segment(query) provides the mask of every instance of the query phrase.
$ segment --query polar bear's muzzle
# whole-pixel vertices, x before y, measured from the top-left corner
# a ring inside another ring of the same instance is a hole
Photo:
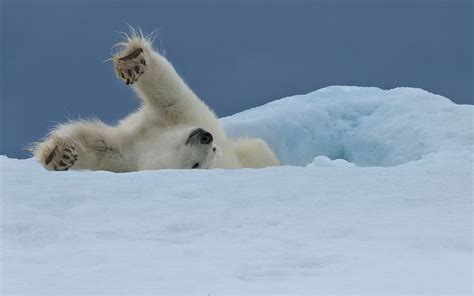
[[[199,144],[207,145],[212,143],[213,139],[213,138],[212,134],[205,130],[200,128],[197,128],[191,132],[186,142],[186,145],[191,144],[191,145],[201,143]]]
[[[185,147],[185,151],[187,151],[187,159],[183,162],[187,164],[185,167],[193,169],[206,169],[210,168],[213,164],[216,158],[222,156],[222,151],[216,144],[215,146],[213,135],[209,132],[201,128],[194,128],[189,134],[187,138]]]

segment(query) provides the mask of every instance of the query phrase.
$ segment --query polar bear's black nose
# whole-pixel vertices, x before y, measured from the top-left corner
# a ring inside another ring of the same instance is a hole
[[[190,144],[192,145],[200,143],[205,145],[209,144],[213,141],[213,137],[212,134],[203,129],[199,128],[197,128],[191,132],[186,142],[186,145]]]
[[[212,142],[213,140],[213,138],[212,134],[206,131],[204,131],[201,135],[200,139],[200,143],[203,144],[208,144]]]

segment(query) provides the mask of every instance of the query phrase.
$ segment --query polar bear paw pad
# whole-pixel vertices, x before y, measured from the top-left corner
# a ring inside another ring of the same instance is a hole
[[[114,59],[116,75],[128,85],[128,84],[132,84],[137,81],[139,77],[143,74],[145,70],[146,62],[144,57],[142,48],[137,48],[132,50],[122,57]]]
[[[45,162],[46,165],[52,167],[56,171],[67,171],[71,167],[72,167],[77,160],[78,159],[78,155],[74,146],[70,143],[63,143],[55,146],[55,147],[46,159]]]

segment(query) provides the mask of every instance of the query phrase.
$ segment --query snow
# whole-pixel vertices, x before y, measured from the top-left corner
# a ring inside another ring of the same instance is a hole
[[[304,166],[311,162],[315,156],[323,155],[333,159],[344,159],[359,166],[393,166],[420,159],[424,155],[441,150],[472,145],[472,107],[455,104],[448,99],[419,89],[409,88],[398,88],[385,91],[378,88],[346,87],[332,86],[304,95],[286,98],[222,119],[228,131],[233,137],[246,136],[256,136],[265,139],[276,152],[284,164]]]
[[[419,89],[405,88],[382,90],[376,88],[330,87],[306,95],[290,97],[222,119],[227,130],[234,136],[259,136],[268,141],[286,166],[254,170],[177,170],[147,171],[119,174],[107,172],[47,172],[31,159],[19,160],[0,157],[2,239],[1,244],[1,294],[64,295],[196,293],[203,294],[245,293],[394,294],[472,294],[472,196],[473,106],[457,105],[447,99]]]

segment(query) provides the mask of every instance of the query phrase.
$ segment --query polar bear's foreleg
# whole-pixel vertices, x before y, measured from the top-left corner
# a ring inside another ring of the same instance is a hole
[[[77,121],[60,125],[52,131],[46,139],[41,142],[35,144],[32,149],[33,155],[47,170],[65,171],[71,169],[81,169],[100,170],[121,171],[126,165],[125,160],[119,151],[119,138],[113,127],[108,126],[99,121]]]
[[[204,122],[217,121],[217,119],[212,111],[198,98],[177,73],[169,61],[159,53],[153,49],[151,41],[144,37],[135,33],[124,42],[119,43],[122,47],[121,51],[113,57],[116,75],[120,79],[126,84],[133,84],[134,88],[138,95],[145,102],[145,107],[155,112],[157,118],[162,118],[168,124],[175,124],[184,123],[200,125]]]

